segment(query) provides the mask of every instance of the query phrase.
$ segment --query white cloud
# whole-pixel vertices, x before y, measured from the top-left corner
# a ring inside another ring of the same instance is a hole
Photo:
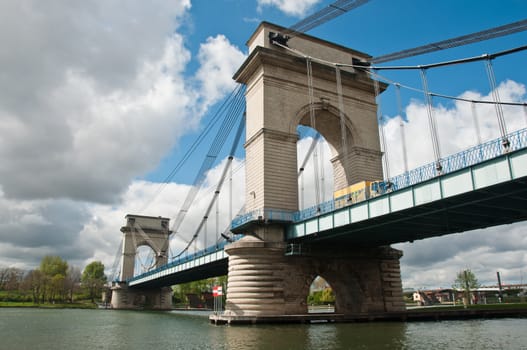
[[[198,125],[199,117],[191,113],[196,93],[185,84],[184,69],[191,56],[184,46],[182,37],[174,32],[175,20],[183,16],[190,5],[188,1],[173,2],[170,6],[161,4],[157,7],[139,3],[117,2],[68,4],[49,3],[44,6],[38,1],[22,2],[3,2],[0,6],[0,16],[4,29],[1,34],[4,47],[0,56],[0,64],[4,69],[0,81],[0,87],[4,92],[0,97],[0,181],[6,196],[13,198],[32,199],[64,198],[100,202],[116,201],[131,179],[152,169],[183,132]]]
[[[306,15],[308,11],[312,9],[320,0],[258,0],[258,9],[261,10],[265,6],[272,6],[276,7],[281,11],[288,15],[293,16],[300,17]]]
[[[6,198],[0,191],[0,254],[1,258],[0,265],[16,266],[26,268],[38,265],[43,256],[47,254],[59,255],[68,260],[80,261],[88,258],[93,254],[93,250],[87,249],[79,244],[79,236],[84,224],[90,215],[87,207],[84,203],[73,202],[69,200],[15,200]]]
[[[525,282],[527,255],[527,239],[525,235],[527,231],[527,222],[523,222],[511,225],[505,225],[479,230],[396,245],[393,247],[403,250],[404,255],[401,261],[401,268],[404,287],[425,288],[451,287],[457,273],[462,270],[468,268],[474,272],[480,283],[487,285],[496,284],[496,271],[500,272],[503,282],[507,284]]]
[[[0,51],[0,65],[4,68],[0,77],[0,172],[0,206],[3,218],[0,222],[0,265],[13,265],[28,268],[35,267],[45,254],[56,254],[81,267],[93,258],[111,263],[121,235],[119,231],[127,214],[139,209],[159,185],[133,179],[150,172],[178,141],[180,136],[198,127],[201,117],[208,107],[233,86],[232,75],[245,56],[222,35],[209,39],[201,47],[198,60],[203,64],[192,81],[187,70],[191,55],[178,31],[180,24],[190,10],[190,0],[158,1],[146,3],[125,1],[68,3],[50,2],[45,5],[39,1],[5,2],[0,3],[0,19],[3,29],[0,33],[4,49]],[[161,204],[153,204],[145,214],[173,216],[189,186],[168,183],[163,194]]]
[[[208,37],[206,43],[200,44],[200,49],[198,55],[198,59],[200,63],[200,67],[196,74],[196,77],[200,84],[203,97],[204,106],[208,106],[216,102],[226,93],[234,89],[236,83],[232,79],[233,74],[243,62],[246,56],[238,48],[231,44],[225,36],[221,35],[214,37]]]

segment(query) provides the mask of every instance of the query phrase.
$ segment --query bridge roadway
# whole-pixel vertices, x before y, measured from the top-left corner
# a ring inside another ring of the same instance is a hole
[[[404,242],[527,220],[527,128],[509,135],[511,146],[508,152],[503,153],[500,140],[495,140],[449,157],[444,160],[443,175],[435,176],[429,165],[393,179],[396,190],[346,207],[335,209],[333,202],[293,214],[272,211],[250,213],[233,222],[233,232],[241,234],[247,225],[256,221],[287,224],[286,238],[290,246],[289,255],[308,254],[310,245],[333,245],[374,246]],[[165,286],[227,274],[228,262],[223,243],[172,262],[160,268],[135,277],[128,281],[130,287],[154,287]]]

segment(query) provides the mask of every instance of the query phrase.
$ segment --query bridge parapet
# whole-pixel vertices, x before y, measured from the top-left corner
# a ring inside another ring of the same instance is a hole
[[[222,243],[208,247],[200,251],[177,258],[166,264],[144,273],[130,278],[126,281],[129,286],[134,286],[161,278],[164,278],[170,275],[199,267],[203,265],[213,263],[227,258],[224,249],[229,242],[222,242]],[[238,238],[234,238],[236,241]]]
[[[248,212],[237,217],[232,221],[231,226],[231,230],[236,233],[239,232],[243,232],[244,229],[249,226],[256,223],[292,223],[294,220],[294,212],[285,210],[277,209],[264,208],[262,209],[258,209]]]
[[[509,142],[509,148],[503,148],[503,140],[501,137],[467,149],[465,150],[441,159],[440,160],[443,169],[439,173],[436,168],[436,162],[430,163],[396,176],[390,179],[396,189],[402,189],[428,180],[440,175],[447,174],[500,156],[527,147],[527,127],[511,133],[506,136]]]

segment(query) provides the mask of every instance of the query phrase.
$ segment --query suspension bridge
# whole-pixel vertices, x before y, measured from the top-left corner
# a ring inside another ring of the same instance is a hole
[[[249,56],[233,77],[240,84],[219,108],[210,125],[222,121],[182,207],[170,226],[170,218],[128,215],[115,270],[112,301],[113,308],[135,308],[146,304],[159,309],[170,309],[170,285],[228,274],[226,311],[218,319],[230,322],[306,314],[309,285],[316,276],[323,276],[336,293],[336,312],[343,314],[400,311],[404,309],[399,263],[402,253],[388,245],[527,220],[527,128],[509,129],[505,112],[515,109],[527,119],[526,101],[503,101],[499,95],[492,64],[500,57],[523,53],[527,45],[480,56],[416,66],[378,66],[392,60],[487,39],[527,29],[527,20],[391,55],[375,57],[304,34],[306,30],[362,5],[368,1],[338,1],[289,29],[263,21],[249,40]],[[391,176],[388,155],[396,149],[386,141],[382,94],[391,87],[395,89],[401,116],[400,90],[407,89],[417,91],[423,95],[433,157],[429,163],[409,170],[404,123],[401,123],[401,151],[404,161],[404,173]],[[479,61],[483,63],[493,98],[479,100],[445,95],[430,90],[426,72],[446,66],[467,64]],[[477,144],[460,152],[443,156],[433,98],[449,99],[471,105]],[[232,183],[233,160],[245,128],[245,204],[235,216],[229,207],[230,226],[221,232],[217,220],[214,237],[207,237],[207,223],[215,207],[218,216],[218,198],[227,179]],[[181,225],[232,130],[232,145],[211,201],[190,239],[181,238]],[[324,202],[323,152],[319,147],[322,139],[330,146],[333,174],[333,199]],[[386,70],[416,70],[421,80],[421,88],[411,87],[389,79],[382,74]],[[303,199],[303,179],[308,158],[313,165],[315,204],[306,208]],[[315,130],[305,159],[298,167],[297,148],[299,125]],[[137,247],[148,245],[154,253],[147,272],[134,271]],[[496,139],[483,140],[478,127],[492,119],[498,132]],[[187,159],[211,130],[209,125],[183,158]],[[183,239],[185,246],[180,252],[172,254],[170,240]],[[482,115],[481,106],[491,106],[495,113]],[[166,179],[167,184],[181,167],[181,162]],[[190,251],[199,242],[203,248]]]

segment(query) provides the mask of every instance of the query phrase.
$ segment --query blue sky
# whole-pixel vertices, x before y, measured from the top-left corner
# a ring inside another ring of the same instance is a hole
[[[374,57],[491,28],[524,19],[523,14],[527,13],[527,4],[523,1],[488,2],[470,1],[446,1],[422,3],[411,1],[396,1],[374,0],[311,30],[308,34],[370,54]],[[328,5],[334,1],[319,1],[313,4],[305,16],[285,13],[274,5],[258,5],[252,1],[233,1],[194,1],[181,31],[185,34],[186,45],[195,56],[201,43],[209,37],[221,34],[246,54],[245,42],[262,20],[289,27],[304,17]],[[428,71],[429,84],[432,91],[456,96],[467,90],[487,91],[489,87],[483,63],[479,62],[459,67],[450,67]],[[382,64],[380,66],[426,64],[492,53],[523,45],[527,42],[527,33],[523,32],[496,39]],[[527,56],[526,52],[496,59],[494,66],[497,82],[513,78],[519,81],[527,81],[527,72],[520,66]],[[159,167],[146,175],[146,179],[156,181],[162,180],[181,153],[179,147],[162,161]],[[381,73],[401,83],[420,88],[421,84],[418,71],[390,72]],[[381,108],[386,115],[395,116],[398,112],[392,86],[383,96]],[[403,91],[402,96],[405,105],[412,98],[423,98],[419,95],[408,91]],[[195,60],[190,60],[186,74],[191,76],[199,66]],[[193,183],[192,172],[186,172],[178,177],[179,181]],[[196,134],[190,133],[179,144],[183,148],[195,139]],[[452,104],[451,100],[442,100],[442,104]],[[459,78],[461,73],[465,77],[461,83]]]
[[[107,267],[112,265],[121,236],[119,230],[127,213],[135,213],[149,204],[140,214],[175,217],[202,161],[202,151],[159,193],[159,181],[166,177],[207,123],[216,107],[234,87],[231,77],[247,55],[246,41],[262,19],[287,27],[332,2],[312,0],[164,0],[145,2],[137,0],[91,1],[76,2],[27,0],[8,0],[0,2],[0,67],[0,203],[0,266],[35,267],[45,254],[59,255],[80,269],[93,260],[101,260]],[[376,56],[486,29],[524,19],[527,4],[524,0],[488,1],[438,1],[432,2],[373,0],[368,3],[312,30],[308,34]],[[447,286],[461,268],[470,267],[485,281],[494,281],[496,268],[506,281],[520,281],[527,272],[527,244],[525,223],[437,239],[432,239],[399,246],[406,252],[402,262],[405,286]],[[466,66],[429,71],[429,84],[432,91],[453,95],[469,94],[475,98],[488,98],[490,92],[483,65],[479,62]],[[436,101],[445,152],[454,152],[473,144],[469,118],[463,106],[447,101]],[[392,63],[416,65],[490,53],[527,44],[527,31],[498,39],[412,58]],[[494,66],[502,99],[526,100],[527,73],[524,67],[527,51],[495,60]],[[402,91],[411,149],[419,151],[412,154],[413,166],[429,161],[428,138],[421,95]],[[182,239],[173,239],[174,251],[180,249],[202,215],[225,160],[223,152],[218,164],[208,173],[205,185],[181,229]],[[393,93],[390,89],[382,96],[381,107],[390,119],[386,127],[390,147],[399,148],[397,112]],[[233,184],[235,192],[234,207],[242,206],[244,187],[243,150],[238,149]],[[391,79],[419,88],[420,82],[417,72],[386,72]],[[511,129],[525,127],[523,112],[509,110]],[[490,121],[482,132],[486,138],[497,137],[494,121]],[[401,156],[389,154],[394,173],[400,172]],[[298,153],[305,152],[308,141],[301,140]],[[222,207],[228,207],[227,198],[221,198]],[[221,228],[228,222],[224,211]]]

